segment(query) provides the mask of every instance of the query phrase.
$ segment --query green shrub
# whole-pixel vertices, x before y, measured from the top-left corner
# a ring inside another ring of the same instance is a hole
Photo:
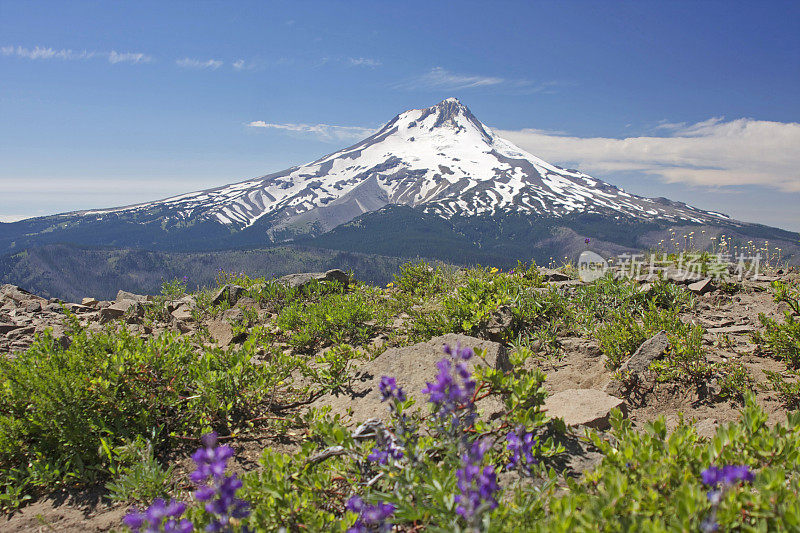
[[[286,333],[289,344],[302,352],[310,352],[324,346],[342,343],[358,344],[367,341],[383,326],[388,318],[388,309],[381,304],[377,291],[364,289],[345,294],[332,293],[320,297],[318,301],[306,301],[296,300],[282,310],[276,320],[278,327]]]
[[[423,340],[449,332],[461,332],[479,336],[492,318],[492,314],[503,308],[507,308],[513,314],[513,321],[504,333],[507,340],[515,338],[520,331],[542,321],[552,313],[554,305],[551,297],[535,290],[542,287],[541,279],[535,266],[527,267],[521,264],[513,272],[501,273],[496,268],[490,269],[477,268],[466,271],[455,291],[445,294],[438,309],[431,311],[423,309],[412,313],[412,337],[416,340]]]
[[[553,532],[582,531],[699,531],[703,522],[711,515],[712,505],[708,497],[709,487],[702,484],[700,473],[711,465],[747,465],[755,474],[753,485],[734,486],[724,494],[716,516],[719,531],[795,531],[800,529],[800,501],[796,496],[800,491],[800,413],[789,413],[787,422],[771,428],[767,423],[767,414],[749,397],[739,421],[719,428],[714,438],[707,440],[698,436],[693,426],[682,421],[674,431],[668,433],[664,418],[645,425],[643,432],[637,429],[617,412],[612,418],[612,433],[609,438],[593,432],[589,437],[604,455],[601,464],[580,481],[569,481],[569,490],[548,501],[545,519],[534,524],[533,530]]]
[[[415,263],[409,262],[400,266],[400,274],[395,276],[394,286],[403,292],[416,296],[425,297],[438,294],[443,292],[447,289],[442,266],[434,266],[429,264],[424,261],[420,261]]]
[[[682,322],[676,308],[659,309],[652,299],[644,310],[633,314],[628,308],[621,308],[614,311],[609,322],[598,327],[595,331],[595,335],[606,358],[606,365],[611,369],[616,369],[631,355],[636,351],[643,342],[664,329],[670,342],[670,348],[664,358],[654,361],[652,367],[658,374],[660,380],[686,380],[700,383],[710,376],[712,367],[706,360],[702,344],[703,329],[699,326]]]
[[[48,334],[41,335],[28,350],[12,359],[0,358],[0,477],[6,476],[12,466],[33,463],[38,457],[45,458],[65,475],[70,475],[83,482],[91,482],[107,476],[108,456],[100,451],[102,444],[112,448],[156,431],[153,443],[157,450],[170,447],[172,435],[197,435],[210,427],[226,434],[243,425],[259,411],[276,402],[299,364],[296,360],[282,365],[276,354],[276,365],[256,365],[252,360],[257,351],[266,349],[258,339],[249,340],[241,349],[197,349],[189,339],[169,333],[145,340],[123,328],[117,332],[109,328],[93,335],[73,321],[70,346],[66,350]]]
[[[766,331],[762,332],[757,331],[752,334],[753,341],[786,362],[789,367],[795,369],[800,368],[800,321],[792,313],[787,311],[784,322],[780,323],[762,314],[759,315],[759,321]]]
[[[104,441],[100,444],[110,463],[109,472],[114,479],[105,485],[109,493],[109,497],[113,500],[131,503],[147,503],[158,497],[167,497],[173,488],[171,481],[171,476],[175,466],[164,469],[155,457],[152,442],[138,435],[135,440],[111,449]]]

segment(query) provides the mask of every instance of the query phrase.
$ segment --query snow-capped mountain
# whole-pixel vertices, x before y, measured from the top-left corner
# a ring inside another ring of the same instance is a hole
[[[364,213],[377,210],[388,204],[407,205],[444,218],[513,212],[552,217],[581,213],[597,213],[618,217],[671,222],[716,224],[732,222],[726,215],[697,209],[682,203],[636,196],[578,171],[566,170],[542,160],[496,135],[455,98],[449,98],[431,107],[406,111],[398,115],[369,137],[354,145],[307,164],[251,180],[147,203],[120,208],[70,213],[64,216],[91,216],[101,220],[108,215],[133,215],[140,223],[159,219],[177,223],[216,221],[235,230],[263,224],[272,241],[314,230],[326,232]]]

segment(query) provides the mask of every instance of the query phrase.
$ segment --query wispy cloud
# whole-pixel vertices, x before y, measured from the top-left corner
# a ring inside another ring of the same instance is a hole
[[[294,133],[311,135],[321,140],[327,141],[352,140],[360,140],[374,133],[375,129],[351,126],[344,126],[324,124],[313,124],[315,125],[286,123],[282,124],[270,123],[263,121],[252,121],[246,125],[255,128],[263,128],[279,130]]]
[[[356,58],[349,57],[348,61],[351,66],[376,67],[382,65],[381,61],[376,59],[360,57]]]
[[[713,188],[729,186],[758,185],[790,192],[800,192],[800,124],[766,121],[743,118],[727,121],[718,116],[695,124],[663,123],[656,128],[669,132],[663,136],[643,136],[620,139],[599,137],[583,138],[530,129],[518,130],[496,130],[499,135],[544,159],[556,163],[576,166],[599,177],[618,171],[637,171],[652,175],[671,183],[680,182]]]
[[[22,58],[34,60],[45,60],[49,59],[66,60],[80,60],[92,58],[96,54],[85,50],[81,51],[76,51],[69,49],[53,49],[55,48],[37,46],[33,48],[28,48],[20,46],[5,46],[0,49],[0,53],[5,56],[16,56]]]
[[[122,63],[130,63],[134,64],[143,63],[147,63],[153,60],[152,57],[142,53],[119,52],[112,50],[108,55],[108,61],[113,64]]]
[[[0,48],[0,53],[4,56],[12,56],[32,60],[62,60],[66,61],[85,60],[95,58],[106,58],[111,64],[124,63],[129,63],[133,64],[150,62],[154,58],[143,53],[133,52],[118,52],[114,50],[107,52],[102,52],[82,50],[78,51],[70,49],[55,49],[51,47],[46,47],[38,46],[31,48],[19,46],[5,46]]]
[[[391,88],[406,90],[434,89],[449,90],[457,90],[489,88],[518,93],[553,92],[554,87],[562,83],[552,81],[537,83],[530,80],[452,72],[442,67],[434,67],[423,74],[394,84]]]
[[[206,69],[215,70],[221,67],[224,63],[223,61],[214,59],[202,60],[190,58],[177,59],[175,63],[180,67],[194,69]]]

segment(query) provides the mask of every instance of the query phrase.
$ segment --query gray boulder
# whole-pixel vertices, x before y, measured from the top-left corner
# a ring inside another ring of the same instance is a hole
[[[627,383],[623,383],[616,379],[611,380],[604,390],[607,393],[616,396],[622,396],[628,387],[635,387],[646,382],[646,374],[651,363],[662,356],[669,349],[670,345],[667,335],[663,330],[642,343],[635,353],[628,358],[619,368],[620,373],[627,375],[630,381]]]
[[[341,270],[337,269],[333,269],[323,273],[319,272],[315,273],[299,273],[286,275],[277,279],[278,282],[290,288],[303,288],[315,282],[338,282],[346,288],[349,286],[349,276]]]
[[[352,420],[357,421],[364,421],[371,418],[387,419],[389,411],[386,402],[382,402],[379,386],[382,376],[394,377],[399,385],[406,393],[417,399],[416,408],[426,408],[425,395],[421,392],[428,382],[433,382],[439,371],[436,365],[446,354],[442,351],[445,344],[453,346],[457,343],[475,349],[479,348],[485,350],[485,361],[473,356],[467,363],[470,368],[486,365],[506,370],[510,368],[510,363],[505,349],[501,344],[464,335],[452,333],[437,337],[425,342],[406,347],[389,349],[370,362],[359,362],[355,369],[356,377],[351,389],[336,395],[329,393],[317,400],[313,407],[331,406],[331,415],[339,414],[345,416],[352,408]],[[487,413],[498,412],[502,407],[499,402],[483,401],[478,403],[478,410]]]
[[[566,425],[571,426],[581,425],[599,429],[606,429],[609,425],[609,416],[612,409],[617,408],[626,411],[625,402],[621,399],[610,395],[604,392],[592,389],[568,389],[548,397],[545,401],[544,408],[549,417],[563,419]]]
[[[144,302],[148,302],[148,297],[144,295],[140,295],[128,292],[123,290],[119,290],[116,297],[116,301],[125,301]]]
[[[218,290],[212,299],[212,305],[219,305],[226,301],[231,306],[235,305],[238,300],[245,294],[246,290],[245,288],[237,285],[227,284]]]

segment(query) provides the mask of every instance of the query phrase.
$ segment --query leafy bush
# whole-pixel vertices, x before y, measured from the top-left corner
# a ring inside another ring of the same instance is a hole
[[[105,485],[112,500],[127,502],[148,502],[160,497],[167,496],[172,489],[171,476],[175,466],[164,469],[155,457],[152,442],[138,435],[135,440],[114,448],[110,448],[105,441],[101,441],[102,448],[108,459],[109,465],[109,473],[114,479]]]
[[[401,265],[399,276],[395,275],[395,281],[393,285],[403,292],[418,296],[425,297],[438,294],[444,292],[446,288],[444,272],[442,266],[433,266],[423,261],[414,263],[410,262]]]
[[[800,368],[800,321],[791,312],[786,311],[784,323],[780,323],[762,314],[759,315],[759,321],[765,329],[764,333],[756,331],[752,335],[753,341],[785,361],[789,367],[796,369]]]
[[[739,422],[720,427],[712,440],[700,439],[691,424],[682,422],[669,434],[663,418],[645,425],[643,432],[638,430],[618,412],[612,418],[612,434],[608,438],[593,432],[588,435],[604,456],[600,466],[580,481],[569,481],[569,491],[548,501],[544,519],[533,525],[535,531],[696,531],[713,526],[720,530],[771,531],[800,529],[800,501],[795,497],[800,491],[800,413],[789,413],[787,422],[771,428],[767,423],[767,415],[749,397]],[[731,485],[723,494],[717,494],[704,483],[702,473],[712,465],[744,465],[755,474],[751,489],[748,485]],[[714,524],[707,522],[713,516]]]
[[[670,342],[670,348],[664,358],[654,361],[652,367],[658,374],[659,380],[685,380],[700,383],[710,376],[712,366],[706,360],[702,344],[703,328],[697,325],[687,324],[681,321],[677,309],[659,309],[653,301],[649,301],[647,307],[636,315],[625,308],[614,310],[611,321],[598,327],[595,331],[601,349],[607,358],[606,365],[612,369],[618,368],[645,340],[664,329]]]
[[[286,333],[288,342],[297,349],[306,352],[313,351],[321,347],[341,343],[361,343],[369,339],[386,321],[388,317],[387,309],[380,305],[376,292],[363,289],[351,293],[343,294],[333,293],[322,296],[318,301],[295,301],[282,310],[276,320],[276,325]]]
[[[107,475],[108,455],[99,451],[103,445],[111,449],[155,431],[153,445],[158,449],[170,446],[172,435],[197,434],[208,427],[230,433],[287,389],[292,372],[300,366],[296,361],[284,362],[276,355],[276,365],[257,365],[251,361],[257,350],[264,348],[255,337],[238,350],[205,349],[199,352],[190,340],[170,333],[144,340],[124,328],[91,334],[72,320],[71,346],[65,349],[49,334],[41,335],[28,350],[12,359],[0,358],[0,475],[6,476],[14,464],[40,464],[43,457],[63,476],[90,483]],[[35,473],[30,471],[22,477],[32,477]]]
[[[456,289],[442,298],[440,308],[433,311],[423,309],[412,313],[411,333],[414,340],[422,340],[450,332],[461,332],[480,336],[482,331],[492,319],[492,315],[505,307],[513,316],[512,324],[503,331],[509,341],[521,331],[543,320],[552,313],[553,303],[548,296],[536,291],[542,288],[541,278],[535,266],[527,267],[521,263],[517,268],[507,273],[501,273],[496,269],[471,269],[465,272]]]

